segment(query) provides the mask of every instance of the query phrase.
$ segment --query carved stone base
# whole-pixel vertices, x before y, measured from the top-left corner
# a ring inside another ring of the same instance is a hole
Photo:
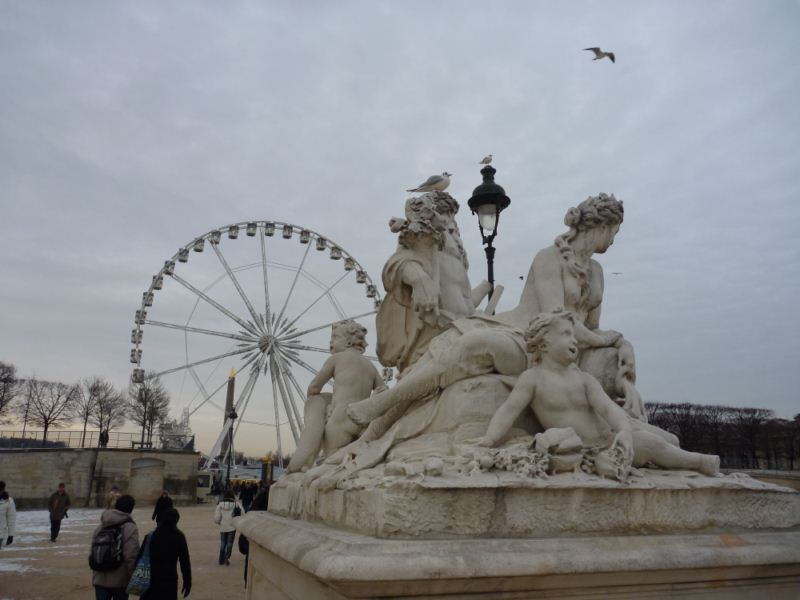
[[[795,599],[800,588],[800,530],[731,532],[725,530],[712,534],[567,537],[551,539],[386,540],[334,529],[318,524],[292,520],[261,512],[252,512],[237,520],[237,529],[250,539],[247,600],[339,600],[351,598],[462,598],[471,599],[620,598],[662,598],[739,600],[752,598]]]
[[[325,489],[299,475],[283,479],[271,488],[269,510],[278,515],[316,521],[334,527],[383,538],[504,537],[537,537],[566,534],[606,533],[613,534],[702,531],[717,528],[757,529],[762,528],[784,528],[800,525],[800,494],[790,489],[760,482],[745,475],[707,477],[691,472],[662,471],[642,469],[639,476],[625,484],[579,473],[560,474],[546,479],[526,479],[512,473],[478,473],[462,477],[425,477],[421,474],[380,478],[379,485],[373,477],[345,483],[346,489]]]

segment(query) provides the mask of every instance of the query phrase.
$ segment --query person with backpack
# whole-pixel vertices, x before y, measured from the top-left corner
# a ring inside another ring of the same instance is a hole
[[[4,481],[0,481],[0,549],[13,543],[15,531],[16,517],[16,512],[15,503],[6,490],[6,485]]]
[[[215,508],[214,522],[220,526],[220,540],[219,565],[230,565],[230,560],[236,531],[232,523],[232,519],[242,514],[241,505],[236,501],[232,491],[226,491],[222,499]]]
[[[184,598],[188,596],[191,590],[192,584],[191,566],[187,542],[184,534],[177,527],[180,516],[176,508],[168,507],[158,513],[156,530],[149,534],[150,542],[149,548],[151,569],[149,586],[146,592],[141,596],[141,600],[178,600],[178,577],[175,563],[179,563],[183,582],[181,590]]]
[[[134,568],[139,551],[138,528],[131,515],[135,504],[134,498],[129,495],[122,495],[116,500],[115,507],[104,511],[101,516],[101,524],[93,534],[89,563],[93,573],[92,582],[95,588],[96,600],[127,600],[126,587]]]

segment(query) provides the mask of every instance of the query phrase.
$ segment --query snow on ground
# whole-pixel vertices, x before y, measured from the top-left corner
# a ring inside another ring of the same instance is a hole
[[[83,551],[88,555],[91,531],[100,521],[101,509],[71,508],[68,512],[68,517],[62,521],[59,537],[55,544],[49,541],[50,529],[49,512],[45,510],[18,511],[13,544],[0,549],[0,573],[19,573],[35,571],[47,571],[47,557],[53,554],[70,554]],[[76,543],[63,543],[62,535],[73,532],[85,532],[86,542],[82,544]]]

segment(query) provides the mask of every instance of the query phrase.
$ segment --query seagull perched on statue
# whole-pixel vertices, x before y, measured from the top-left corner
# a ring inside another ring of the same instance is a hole
[[[409,192],[420,192],[443,191],[449,186],[451,174],[444,171],[441,175],[433,175],[416,188],[405,190]]]
[[[595,58],[592,60],[599,60],[607,57],[615,64],[615,56],[613,52],[606,52],[597,47],[588,48],[582,50],[587,51],[591,51],[595,54]]]
[[[489,154],[481,160],[479,164],[487,165],[491,163],[493,155]]]

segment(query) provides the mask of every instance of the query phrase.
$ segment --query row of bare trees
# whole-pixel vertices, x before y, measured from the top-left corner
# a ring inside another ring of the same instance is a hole
[[[683,448],[693,451],[719,455],[723,467],[733,468],[788,470],[800,469],[800,413],[791,420],[776,418],[772,410],[756,408],[743,408],[715,405],[699,405],[688,403],[648,403],[647,407],[649,422],[673,433],[679,437]]]
[[[86,433],[90,425],[104,433],[120,428],[129,420],[141,427],[141,445],[151,445],[154,431],[168,419],[169,395],[158,377],[148,379],[146,385],[119,390],[109,381],[101,377],[86,378],[74,384],[41,380],[34,377],[18,379],[15,366],[0,361],[0,423],[16,422],[21,424],[23,437],[30,426],[42,428],[44,444],[50,430],[78,423],[82,426],[81,446],[85,445]]]

